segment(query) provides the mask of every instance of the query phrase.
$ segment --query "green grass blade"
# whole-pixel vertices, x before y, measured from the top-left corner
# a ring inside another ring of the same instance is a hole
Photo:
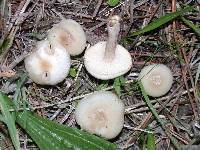
[[[142,94],[144,98],[144,100],[148,107],[158,123],[160,124],[162,128],[165,132],[166,134],[169,138],[177,150],[181,150],[181,148],[176,139],[171,135],[169,131],[165,126],[161,119],[160,118],[158,114],[151,103],[149,98],[145,91],[143,86],[141,82],[142,81],[138,81]]]
[[[131,34],[129,35],[131,36],[135,36],[151,31],[158,28],[159,27],[160,27],[165,24],[182,15],[185,13],[190,11],[193,10],[193,9],[194,8],[189,6],[181,10],[167,14],[168,15],[163,16],[158,19],[157,19],[146,26],[142,29]]]
[[[140,150],[146,150],[145,136],[145,133],[144,132],[140,134],[142,135],[139,136],[138,142],[138,145]]]
[[[121,84],[120,77],[118,77],[114,79],[114,85],[113,83],[114,89],[115,91],[118,96],[122,95],[121,94]]]
[[[0,48],[0,56],[4,51],[4,50],[8,48],[9,46],[10,40],[8,39],[6,39],[1,43]]]
[[[0,106],[1,112],[2,114],[4,119],[4,123],[7,125],[10,136],[13,144],[16,150],[20,150],[20,145],[19,138],[17,132],[17,130],[15,124],[15,120],[12,114],[9,112],[10,106],[8,103],[8,101],[9,101],[7,96],[5,96],[1,91],[0,93]]]
[[[23,73],[25,74],[22,74],[21,78],[17,81],[17,85],[16,90],[14,96],[14,100],[15,108],[18,109],[19,109],[19,107],[21,99],[21,89],[26,81],[28,77],[27,74]]]
[[[189,20],[184,17],[181,17],[181,20],[188,26],[193,30],[194,30],[195,33],[199,36],[200,36],[200,28],[194,24]]]
[[[156,146],[154,136],[152,133],[147,133],[147,150],[156,150]]]

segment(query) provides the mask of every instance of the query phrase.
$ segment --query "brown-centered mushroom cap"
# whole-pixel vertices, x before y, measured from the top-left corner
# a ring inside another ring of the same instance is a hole
[[[113,93],[108,91],[103,91],[105,92],[95,92],[92,94],[82,99],[78,104],[75,111],[75,118],[77,122],[81,127],[82,129],[94,134],[101,136],[108,139],[111,139],[117,136],[121,131],[123,127],[124,121],[124,105],[122,101],[114,94]]]
[[[84,50],[86,46],[86,36],[84,31],[80,24],[75,21],[71,19],[65,19],[63,18],[61,22],[57,24],[54,25],[48,32],[48,39],[52,44],[56,45],[58,44],[63,46],[64,47],[65,47],[69,54],[74,56],[77,55],[81,54]]]
[[[54,85],[64,80],[65,78],[68,74],[70,67],[70,57],[66,50],[61,46],[50,45],[49,41],[45,40],[38,42],[36,46],[35,51],[31,54],[25,59],[25,67],[28,73],[30,78],[35,82],[39,84]]]

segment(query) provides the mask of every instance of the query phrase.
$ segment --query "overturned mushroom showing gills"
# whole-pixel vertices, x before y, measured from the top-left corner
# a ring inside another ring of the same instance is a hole
[[[118,16],[112,16],[109,20],[107,25],[108,31],[108,38],[107,42],[103,41],[104,42],[99,42],[93,46],[86,50],[84,57],[84,63],[87,70],[91,75],[98,79],[106,80],[114,78],[124,74],[130,70],[132,63],[132,59],[130,54],[125,48],[120,45],[117,44],[118,35],[120,30],[120,17]]]
[[[75,21],[71,19],[61,19],[63,20],[59,23],[54,25],[48,32],[48,39],[52,45],[53,44],[58,45],[58,44],[63,46],[64,47],[65,47],[69,54],[73,56],[78,55],[82,53],[86,46],[86,36],[84,31],[80,24],[79,24]]]
[[[31,54],[25,59],[25,67],[28,73],[30,78],[35,82],[39,84],[50,85],[54,85],[64,80],[65,78],[68,74],[70,67],[70,57],[68,53],[66,51],[64,47],[60,46],[56,46],[50,45],[49,41],[45,40],[44,40],[37,43],[35,51]]]
[[[163,95],[167,93],[170,89],[172,85],[173,81],[173,76],[171,71],[166,65],[160,64],[152,64],[154,65],[150,65],[143,68],[140,73],[138,79],[141,80],[143,86],[147,94],[154,97],[158,97]]]
[[[81,127],[82,129],[94,134],[101,136],[108,139],[111,139],[117,136],[121,131],[123,127],[124,121],[124,105],[122,101],[114,94],[113,93],[108,91],[103,91],[105,92],[95,92],[91,95],[87,96],[80,101],[76,109],[75,113],[75,117],[77,122]]]

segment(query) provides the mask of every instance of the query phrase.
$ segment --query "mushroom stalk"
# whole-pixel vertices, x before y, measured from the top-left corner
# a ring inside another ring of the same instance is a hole
[[[108,32],[108,39],[106,45],[104,56],[104,60],[111,62],[113,59],[115,55],[115,51],[117,46],[117,42],[120,29],[120,17],[118,16],[113,16],[113,18],[112,16],[108,22],[107,26]]]

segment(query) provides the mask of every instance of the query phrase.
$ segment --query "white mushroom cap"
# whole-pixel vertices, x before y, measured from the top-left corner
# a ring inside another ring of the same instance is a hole
[[[138,79],[141,80],[142,83],[145,90],[147,94],[154,97],[158,97],[163,95],[167,93],[170,89],[172,85],[173,81],[173,76],[171,71],[166,65],[160,64],[152,64],[154,65],[150,65],[143,68],[140,73]]]
[[[76,109],[75,113],[75,117],[77,122],[81,127],[82,129],[94,134],[101,136],[108,139],[111,139],[117,136],[121,131],[123,127],[124,121],[124,105],[122,101],[114,94],[113,93],[108,91],[103,91],[105,92],[95,92],[92,94],[82,99],[79,103]]]
[[[51,43],[57,45],[57,44],[61,45],[66,48],[70,55],[74,55],[73,56],[81,54],[84,50],[86,46],[86,36],[84,31],[80,24],[75,21],[71,19],[61,19],[63,20],[59,23],[54,25],[48,32],[48,39],[50,42]]]
[[[90,74],[96,78],[104,80],[112,79],[119,76],[124,74],[129,71],[132,65],[132,59],[130,54],[125,48],[120,45],[117,44],[117,38],[119,33],[120,27],[120,22],[119,24],[120,19],[119,16],[112,16],[108,22],[108,41],[106,42],[99,42],[93,46],[86,50],[84,57],[84,63],[87,70]]]
[[[91,75],[98,79],[106,80],[114,78],[124,74],[130,70],[132,64],[132,60],[130,55],[128,51],[123,47],[121,45],[117,45],[115,52],[115,56],[112,61],[108,62],[109,61],[104,60],[104,56],[105,52],[106,42],[99,42],[87,50],[86,50],[84,58],[84,63],[87,70]]]
[[[68,75],[70,67],[70,57],[68,53],[66,52],[65,48],[58,45],[59,46],[54,46],[49,44],[49,41],[45,40],[38,42],[36,46],[36,51],[29,55],[25,60],[25,67],[28,73],[30,78],[35,82],[39,84],[52,85],[54,85],[64,80],[67,75]]]

